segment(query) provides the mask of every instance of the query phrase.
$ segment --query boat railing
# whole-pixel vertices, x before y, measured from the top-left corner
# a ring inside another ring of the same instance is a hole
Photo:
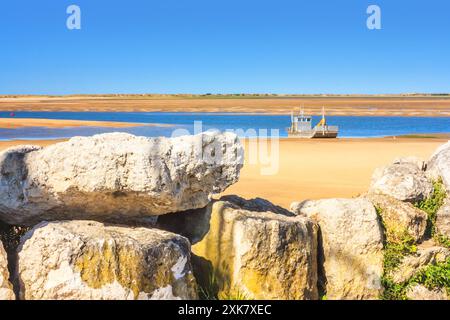
[[[314,129],[317,131],[330,131],[335,132],[333,131],[338,131],[339,127],[337,126],[330,126],[326,125],[328,126],[316,126]]]

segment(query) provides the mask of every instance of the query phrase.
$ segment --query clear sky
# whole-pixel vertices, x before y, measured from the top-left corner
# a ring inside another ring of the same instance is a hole
[[[69,0],[2,0],[0,7],[0,94],[165,93],[355,93],[450,92],[450,1],[446,0],[308,0],[176,0]],[[366,26],[366,9],[371,4],[378,4],[382,11],[382,30],[369,30]],[[75,4],[81,8],[81,30],[68,30],[66,26],[67,6]]]

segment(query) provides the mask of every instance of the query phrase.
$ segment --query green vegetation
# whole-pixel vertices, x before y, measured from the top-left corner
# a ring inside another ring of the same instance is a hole
[[[426,237],[433,237],[440,243],[439,239],[440,237],[436,234],[435,229],[436,215],[438,211],[443,204],[446,197],[446,192],[442,180],[438,180],[433,183],[433,192],[430,197],[415,204],[416,207],[426,212],[428,216],[427,226]]]
[[[382,278],[382,284],[385,289],[381,297],[384,300],[406,300],[406,288],[405,284],[398,284],[393,281],[390,274],[399,267],[405,256],[413,254],[417,252],[417,248],[412,237],[405,231],[402,237],[396,237],[397,240],[386,241],[384,247],[384,257],[383,266],[384,272]]]
[[[415,138],[424,139],[435,139],[440,137],[437,135],[425,135],[415,134],[411,134],[409,135],[403,135],[399,137],[402,138],[406,138],[417,139]]]
[[[426,268],[422,270],[409,281],[409,284],[421,284],[431,290],[437,288],[444,288],[447,292],[447,294],[450,294],[450,257],[445,262],[427,266]]]
[[[385,289],[384,292],[380,298],[386,300],[407,300],[406,294],[408,287],[415,285],[420,284],[430,289],[445,288],[450,295],[450,258],[443,263],[433,264],[426,267],[410,279],[402,283],[395,283],[390,274],[399,267],[404,257],[410,255],[415,254],[417,250],[414,240],[406,231],[401,234],[394,234],[394,230],[385,230],[386,240],[384,246],[384,273],[382,279],[382,283]],[[440,235],[436,234],[435,229],[436,215],[438,211],[443,204],[446,197],[446,193],[442,181],[437,181],[433,183],[433,194],[428,198],[415,204],[416,207],[426,212],[428,216],[426,238],[434,237],[435,241],[442,245],[450,248],[450,239]],[[376,208],[379,216],[382,217],[382,212],[380,208]]]
[[[206,282],[202,284],[199,280],[198,292],[200,300],[253,300],[245,293],[237,287],[233,287],[225,292],[219,292],[219,280],[217,274],[213,270],[209,270],[207,275]]]
[[[218,290],[218,281],[215,273],[211,270],[209,270],[206,281],[206,283],[202,284],[200,280],[198,287],[198,294],[200,299],[203,300],[218,300],[217,294]]]
[[[415,204],[416,207],[426,212],[428,216],[429,227],[433,227],[435,223],[436,219],[436,214],[439,209],[443,204],[446,197],[446,193],[443,184],[441,180],[440,180],[433,183],[433,192],[430,197]]]
[[[387,277],[383,277],[382,280],[382,284],[384,288],[384,292],[382,294],[380,298],[382,300],[407,300],[406,292],[407,286],[408,285],[402,284],[398,284],[394,282],[391,278]]]
[[[443,235],[437,234],[436,236],[435,234],[435,239],[438,243],[444,247],[449,248],[450,248],[450,238],[447,237]]]
[[[411,287],[418,284],[425,286],[429,290],[444,288],[449,295],[450,293],[450,258],[445,261],[445,262],[429,265],[417,273],[417,274],[407,281],[402,283],[396,283],[389,278],[384,278],[382,283],[384,284],[385,290],[381,298],[385,300],[407,300],[406,291]]]
[[[417,252],[417,248],[414,243],[414,239],[405,231],[403,237],[397,241],[393,242],[388,242],[385,244],[384,265],[384,269],[390,272],[396,269],[400,265],[402,261],[405,256],[413,254]]]

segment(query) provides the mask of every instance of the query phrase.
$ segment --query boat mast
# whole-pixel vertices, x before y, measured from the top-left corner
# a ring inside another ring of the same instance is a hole
[[[322,110],[322,120],[323,124],[322,127],[323,135],[325,135],[325,126],[326,122],[325,117],[325,109],[323,105]]]

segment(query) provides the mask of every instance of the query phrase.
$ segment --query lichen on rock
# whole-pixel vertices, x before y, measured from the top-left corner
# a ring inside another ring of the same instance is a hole
[[[208,221],[208,229],[203,238],[193,245],[192,250],[194,254],[193,262],[197,278],[204,291],[212,290],[211,295],[224,299],[314,299],[318,299],[317,280],[317,227],[310,219],[272,212],[276,207],[272,205],[266,206],[260,201],[247,201],[237,197],[226,197],[224,201],[215,201],[207,207],[205,216]],[[252,207],[254,211],[247,210]]]
[[[191,270],[190,257],[190,245],[186,238],[162,230],[142,228],[133,228],[109,225],[91,221],[60,221],[62,222],[41,223],[24,236],[18,254],[19,264],[17,277],[20,283],[20,298],[25,299],[151,299],[157,298],[176,299],[197,299],[196,284]]]

